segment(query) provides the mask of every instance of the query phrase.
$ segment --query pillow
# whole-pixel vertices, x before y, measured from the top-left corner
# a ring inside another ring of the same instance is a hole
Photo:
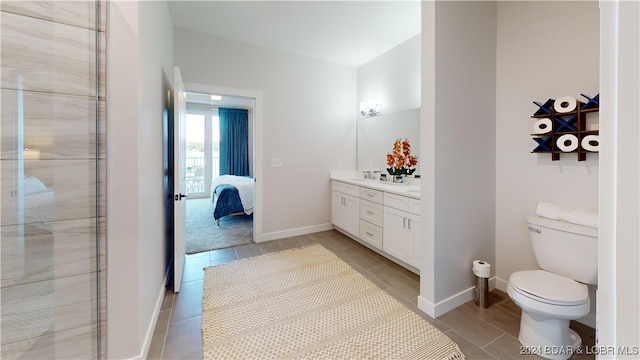
[[[25,195],[35,194],[50,191],[50,189],[40,181],[37,177],[33,176],[25,176],[24,181],[24,191]]]

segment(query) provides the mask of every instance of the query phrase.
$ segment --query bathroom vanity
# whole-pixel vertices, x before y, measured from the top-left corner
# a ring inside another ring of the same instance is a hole
[[[337,230],[393,261],[419,275],[420,263],[420,233],[421,229],[420,210],[420,185],[412,182],[404,184],[397,184],[362,178],[361,172],[331,172],[332,194],[332,206],[331,221]]]

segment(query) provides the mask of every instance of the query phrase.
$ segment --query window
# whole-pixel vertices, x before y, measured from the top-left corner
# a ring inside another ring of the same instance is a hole
[[[210,196],[209,189],[213,179],[219,175],[219,129],[217,112],[213,111],[192,110],[188,110],[186,116],[186,175],[187,191],[191,198],[206,197]]]

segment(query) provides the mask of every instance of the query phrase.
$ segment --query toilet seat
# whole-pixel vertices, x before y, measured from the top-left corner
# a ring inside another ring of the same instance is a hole
[[[585,285],[559,275],[542,270],[530,270],[526,271],[519,271],[512,274],[509,280],[512,289],[524,296],[550,305],[567,306],[579,306],[589,302],[588,287]]]

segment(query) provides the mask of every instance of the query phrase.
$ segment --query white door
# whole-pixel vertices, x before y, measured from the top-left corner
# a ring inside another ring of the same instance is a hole
[[[174,67],[174,145],[174,163],[173,167],[174,177],[174,292],[179,292],[180,288],[186,250],[186,177],[185,173],[186,151],[185,123],[186,115],[186,90],[178,67]]]

